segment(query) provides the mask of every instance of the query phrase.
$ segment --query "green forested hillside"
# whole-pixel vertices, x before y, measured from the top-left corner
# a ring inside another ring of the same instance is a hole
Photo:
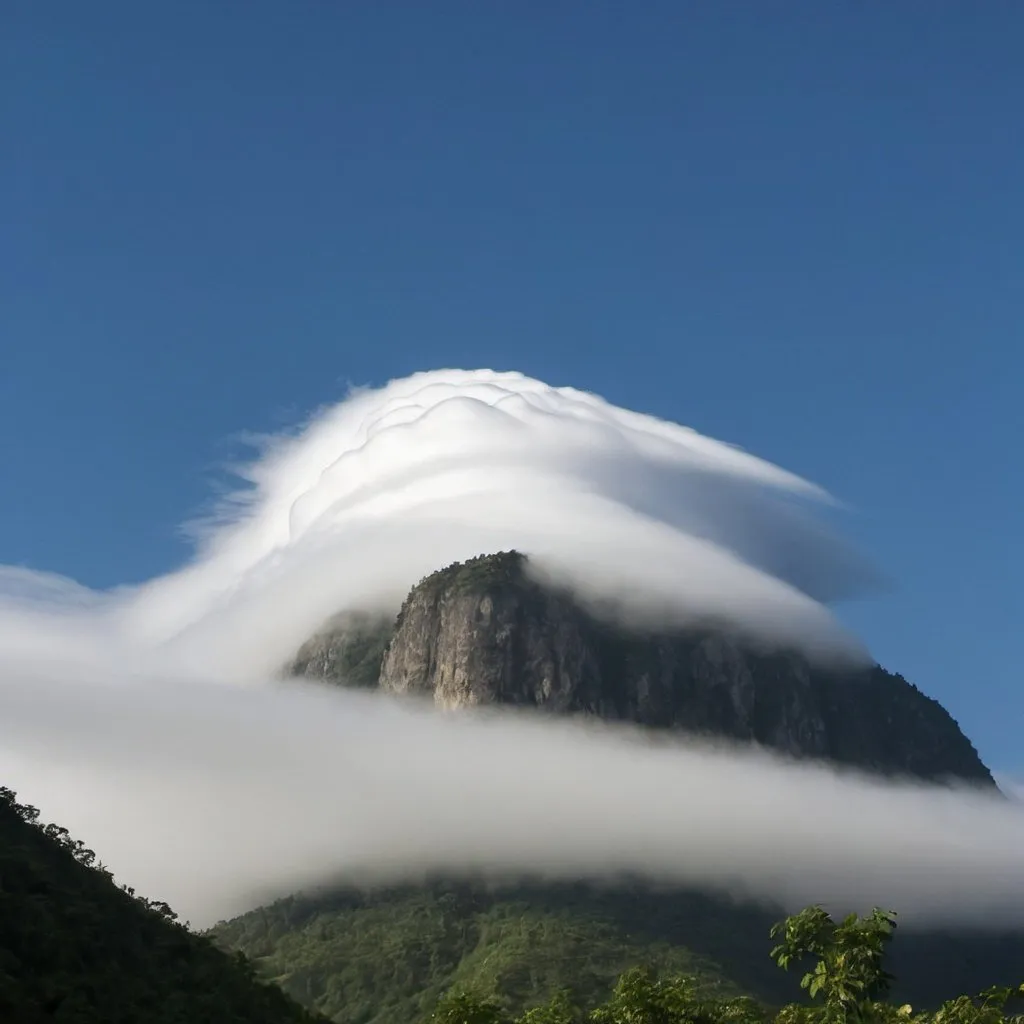
[[[510,1013],[500,1000],[460,987],[449,992],[432,1008],[430,1024],[1023,1024],[1024,984],[994,985],[978,993],[962,993],[933,1008],[921,1008],[892,999],[893,980],[887,957],[896,926],[896,914],[877,907],[863,916],[853,913],[838,921],[820,906],[812,906],[775,924],[769,933],[774,942],[770,955],[779,968],[796,976],[803,998],[775,1007],[748,997],[706,991],[696,978],[684,974],[668,975],[646,967],[631,968],[622,974],[611,993],[599,1002],[581,1001],[572,991],[562,990],[540,1004],[520,1014]]]
[[[118,887],[103,868],[94,864],[95,855],[54,825],[40,826],[36,809],[18,804],[12,791],[0,787],[0,1021],[21,1024],[56,1022],[72,1024],[298,1024],[318,1020],[274,987],[259,983],[245,959],[226,955],[207,940],[175,922],[172,911],[165,904],[143,900]]]
[[[295,896],[218,926],[212,934],[226,949],[243,949],[265,974],[297,998],[338,1021],[366,1024],[396,1024],[419,1019],[452,985],[499,997],[512,1008],[519,1009],[566,987],[585,1002],[607,994],[620,972],[639,961],[669,970],[696,974],[714,990],[738,992],[712,960],[698,957],[640,924],[635,931],[617,910],[587,905],[583,887],[560,887],[545,894],[525,887],[514,892],[495,892],[466,884],[440,883],[421,888],[402,888],[367,894],[351,891],[314,901]]]
[[[638,964],[697,977],[701,990],[723,994],[745,992],[777,1005],[793,997],[793,983],[770,961],[769,929],[781,914],[686,892],[655,891],[635,884],[613,888],[544,884],[495,889],[482,885],[439,881],[424,886],[290,898],[217,926],[212,935],[224,948],[245,950],[263,974],[305,1003],[344,1024],[405,1024],[419,1019],[445,991],[455,988],[497,998],[503,1009],[515,1014],[567,988],[581,1005],[593,1005],[609,995],[620,973]],[[909,933],[898,937],[893,949],[898,997],[927,1005],[1016,976],[1024,965],[1024,943],[1020,936],[926,936]]]

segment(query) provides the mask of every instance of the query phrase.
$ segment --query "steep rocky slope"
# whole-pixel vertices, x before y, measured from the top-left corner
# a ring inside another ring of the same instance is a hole
[[[952,777],[992,786],[992,776],[946,709],[901,677],[876,666],[848,667],[815,665],[797,651],[767,651],[723,628],[693,628],[643,633],[594,617],[569,594],[534,581],[522,554],[507,552],[453,565],[426,578],[411,591],[394,623],[356,615],[340,617],[304,645],[292,667],[293,673],[399,693],[432,694],[436,704],[446,708],[493,703],[527,706],[563,714],[587,714],[661,728],[673,728],[755,742],[798,757],[820,758],[888,774],[905,774],[933,780]]]

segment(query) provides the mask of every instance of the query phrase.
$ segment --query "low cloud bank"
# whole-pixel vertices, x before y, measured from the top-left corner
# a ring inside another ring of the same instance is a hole
[[[171,903],[196,924],[205,924],[298,889],[343,876],[372,882],[414,879],[433,869],[468,869],[506,875],[529,871],[555,878],[606,878],[629,871],[658,881],[710,886],[793,907],[822,900],[839,909],[894,905],[906,926],[960,922],[993,927],[1024,923],[1024,808],[988,793],[888,783],[733,748],[676,743],[652,744],[637,732],[511,713],[450,714],[373,695],[287,683],[248,688],[123,678],[103,683],[4,673],[0,773],[101,853],[120,879]]]

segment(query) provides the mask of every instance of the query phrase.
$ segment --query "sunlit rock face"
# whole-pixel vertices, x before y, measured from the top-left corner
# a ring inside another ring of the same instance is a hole
[[[890,775],[906,775],[933,780],[955,778],[994,786],[991,774],[949,713],[907,681],[875,665],[818,665],[796,650],[769,647],[723,625],[708,623],[652,632],[619,625],[581,605],[570,593],[542,583],[529,573],[527,559],[513,551],[455,564],[427,577],[410,592],[396,620],[343,616],[305,644],[292,667],[295,673],[354,685],[377,686],[388,693],[428,695],[444,709],[503,704],[723,737],[763,745],[796,757],[822,759]]]

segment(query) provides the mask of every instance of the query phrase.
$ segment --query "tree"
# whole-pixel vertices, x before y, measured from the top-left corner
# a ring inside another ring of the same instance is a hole
[[[653,970],[642,966],[627,971],[621,976],[609,1001],[590,1015],[592,1024],[698,1024],[703,1021],[710,1024],[717,1019],[697,996],[693,978],[681,977],[659,979]]]
[[[884,969],[885,952],[896,925],[894,912],[874,908],[871,913],[862,917],[852,913],[837,924],[821,906],[815,904],[775,925],[770,937],[783,939],[770,953],[783,970],[808,957],[815,958],[815,965],[800,981],[812,999],[820,998],[828,1021],[871,1020],[876,1018],[875,1003],[887,994],[892,977]]]
[[[1006,1008],[1010,1001],[1024,998],[1024,983],[1016,988],[1004,987],[994,987],[986,990],[976,997],[962,996],[944,1003],[932,1018],[933,1024],[1001,1024],[1005,1021],[1015,1024],[1024,1024],[1024,1014],[1008,1018],[1005,1014]]]
[[[494,1001],[467,993],[461,992],[446,995],[440,1000],[430,1018],[431,1024],[507,1024],[507,1018],[499,1005]]]
[[[580,1024],[584,1016],[582,1012],[574,1003],[568,991],[561,990],[554,994],[547,1003],[529,1010],[519,1018],[518,1024]]]

